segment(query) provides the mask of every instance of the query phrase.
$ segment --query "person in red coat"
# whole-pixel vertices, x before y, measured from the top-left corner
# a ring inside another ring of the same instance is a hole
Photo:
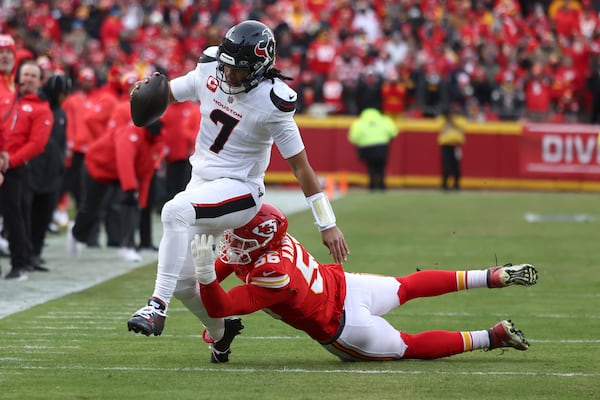
[[[0,37],[0,109],[2,110],[11,104],[16,93],[14,78],[14,72],[16,60],[16,49],[14,40],[11,36],[2,34]]]
[[[30,268],[32,254],[27,225],[28,218],[24,206],[24,195],[27,188],[28,176],[27,162],[42,153],[49,139],[54,120],[52,112],[48,103],[39,97],[37,93],[42,84],[42,70],[33,60],[27,60],[19,67],[17,73],[17,95],[8,108],[2,107],[3,118],[0,127],[0,170],[4,175],[4,181],[0,189],[0,211],[4,218],[4,222],[8,235],[12,270],[4,277],[8,279],[23,280],[28,278],[24,272]]]
[[[128,261],[142,261],[133,248],[133,238],[139,217],[139,207],[146,207],[151,180],[159,160],[164,151],[162,136],[162,122],[158,121],[146,127],[137,127],[130,123],[124,128],[111,130],[91,144],[85,157],[86,175],[82,203],[77,213],[74,225],[69,229],[67,237],[67,250],[70,256],[77,257],[81,251],[81,243],[85,243],[96,222],[104,194],[114,185],[119,185],[124,194],[121,200],[121,235],[119,256]]]
[[[82,172],[85,155],[91,142],[91,136],[84,117],[95,104],[98,91],[96,90],[97,80],[94,70],[88,67],[80,69],[77,78],[78,89],[67,97],[63,103],[62,107],[65,111],[67,119],[67,150],[66,165],[67,169],[65,179],[65,191],[69,193],[74,199],[76,208],[80,205],[83,188],[82,187]]]
[[[195,140],[200,124],[201,116],[199,110],[198,104],[191,102],[183,102],[170,105],[162,118],[164,125],[164,139],[166,147],[166,154],[165,158],[166,164],[166,199],[170,200],[178,193],[184,190],[191,176],[191,165],[189,162],[190,155],[194,152]]]

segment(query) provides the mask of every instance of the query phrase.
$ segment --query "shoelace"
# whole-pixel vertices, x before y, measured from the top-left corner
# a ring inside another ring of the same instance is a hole
[[[167,316],[165,311],[163,310],[158,309],[148,305],[138,311],[136,314],[137,315],[147,319],[148,318],[152,317],[154,315],[158,315],[163,317]]]

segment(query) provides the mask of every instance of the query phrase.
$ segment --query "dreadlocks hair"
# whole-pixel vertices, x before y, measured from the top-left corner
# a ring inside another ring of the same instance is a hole
[[[283,75],[281,71],[278,69],[274,68],[270,68],[264,75],[265,80],[266,79],[270,79],[273,83],[275,78],[278,78],[282,80],[293,80],[293,78]]]

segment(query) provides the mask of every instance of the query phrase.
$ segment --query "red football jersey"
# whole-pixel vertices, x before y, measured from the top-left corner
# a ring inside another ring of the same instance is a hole
[[[346,293],[345,278],[342,266],[338,264],[321,264],[295,239],[287,233],[278,251],[265,252],[254,264],[242,265],[231,265],[223,263],[219,258],[216,263],[217,280],[208,285],[202,285],[200,289],[202,300],[210,316],[219,317],[248,314],[262,309],[274,317],[306,333],[315,340],[325,341],[333,337],[339,328]],[[245,283],[225,292],[218,283],[232,272]]]

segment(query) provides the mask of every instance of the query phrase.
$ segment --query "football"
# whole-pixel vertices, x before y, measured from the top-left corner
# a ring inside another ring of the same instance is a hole
[[[133,90],[130,96],[130,107],[132,120],[136,126],[141,127],[146,126],[158,120],[164,114],[169,102],[169,86],[166,76],[162,74],[156,74],[143,81],[139,86]]]

